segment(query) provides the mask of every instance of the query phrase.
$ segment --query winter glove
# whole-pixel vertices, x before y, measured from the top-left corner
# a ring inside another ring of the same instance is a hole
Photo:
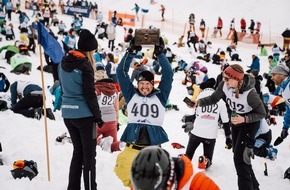
[[[186,133],[190,132],[193,128],[193,122],[186,122],[183,126],[182,124],[182,128],[183,128],[185,133]]]
[[[246,164],[250,165],[251,163],[251,158],[254,159],[254,155],[253,148],[245,147],[245,149],[243,153],[243,159]]]
[[[181,121],[184,123],[189,122],[194,122],[196,117],[195,114],[193,115],[184,115]]]
[[[280,135],[282,139],[285,139],[288,135],[288,129],[287,128],[283,128],[281,132],[281,135]]]
[[[227,136],[226,140],[225,144],[226,142],[226,147],[224,148],[228,149],[231,149],[232,147],[232,141],[231,137],[228,137]]]
[[[159,40],[159,44],[155,44],[154,51],[155,52],[153,52],[156,57],[157,57],[159,54],[164,53],[164,49],[165,45],[162,37],[160,37]]]
[[[129,46],[130,47],[126,50],[131,53],[136,54],[140,51],[142,50],[142,46],[140,45],[135,45],[135,39],[134,36],[130,42]]]
[[[103,118],[96,118],[94,121],[98,126],[100,128],[103,126],[104,122],[102,119]]]

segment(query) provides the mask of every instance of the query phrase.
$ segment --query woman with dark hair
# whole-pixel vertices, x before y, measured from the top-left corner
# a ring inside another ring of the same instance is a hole
[[[119,93],[120,89],[119,85],[118,83],[116,74],[117,64],[115,64],[114,59],[114,55],[112,53],[108,53],[106,57],[106,59],[107,63],[105,67],[106,73],[106,74],[108,77],[108,78],[112,79],[112,80],[118,91]]]
[[[223,72],[223,80],[215,91],[210,96],[199,99],[196,104],[198,106],[208,106],[217,103],[221,98],[225,98],[226,102],[229,107],[232,116],[230,120],[232,129],[232,136],[235,168],[238,176],[238,184],[239,190],[254,190],[259,189],[259,184],[256,178],[251,165],[251,160],[254,156],[253,148],[255,143],[255,137],[260,125],[260,120],[266,116],[266,112],[263,103],[254,87],[255,83],[255,79],[248,74],[245,74],[241,65],[237,64],[234,64],[227,67]]]

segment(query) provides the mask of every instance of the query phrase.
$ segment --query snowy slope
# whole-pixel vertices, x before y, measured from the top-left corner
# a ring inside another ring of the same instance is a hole
[[[0,113],[0,142],[2,143],[5,165],[0,167],[0,189],[11,190],[63,190],[67,188],[69,167],[72,151],[72,145],[68,143],[61,145],[54,145],[55,138],[61,134],[67,131],[59,111],[55,113],[56,121],[47,120],[47,127],[49,156],[50,182],[48,178],[47,157],[44,119],[38,120],[26,118],[9,111]],[[132,10],[135,1],[145,7],[149,7],[149,12],[145,19],[147,25],[162,26],[167,30],[163,33],[168,39],[170,44],[177,40],[181,32],[172,33],[173,23],[178,23],[174,26],[182,26],[178,31],[183,31],[183,25],[187,22],[189,13],[195,12],[197,23],[203,17],[209,26],[213,27],[216,23],[218,15],[224,18],[224,27],[227,28],[231,18],[236,17],[236,28],[239,28],[239,21],[242,16],[249,22],[251,18],[262,21],[262,32],[269,33],[269,22],[271,26],[271,34],[281,34],[289,25],[290,14],[287,8],[289,4],[288,0],[273,1],[269,0],[235,0],[231,1],[223,0],[205,0],[201,1],[193,0],[184,0],[179,2],[172,0],[159,0],[157,4],[151,6],[143,0],[132,1],[128,0],[98,0],[99,8],[105,13],[110,9],[134,14]],[[284,171],[290,166],[290,137],[279,146],[278,160],[272,161],[257,157],[252,161],[254,170],[262,190],[270,190],[275,189],[288,190],[290,185],[289,180],[283,180]],[[178,142],[186,146],[188,137],[181,128],[181,119],[184,114],[188,114],[192,112],[182,101],[187,94],[186,89],[181,83],[184,75],[181,71],[174,75],[173,88],[170,97],[171,103],[179,105],[180,111],[168,111],[165,116],[164,129],[168,134],[170,141],[162,146],[173,156],[184,153],[185,149],[172,149],[171,142]],[[212,166],[205,172],[224,190],[237,190],[237,178],[233,162],[231,150],[225,149],[225,141],[223,130],[219,130]],[[115,162],[118,152],[108,153],[103,151],[97,146],[97,181],[99,190],[122,190],[129,189],[124,187],[113,171]],[[37,177],[31,181],[27,179],[20,179],[14,180],[10,173],[14,161],[20,159],[33,160],[37,162],[39,173]],[[7,69],[0,69],[7,76],[11,83],[16,80],[24,79],[33,81],[41,86],[41,74],[36,68],[40,63],[39,50],[29,58],[33,61],[33,69],[30,76],[16,75],[10,73],[11,68],[4,60],[0,60],[0,65]],[[259,54],[259,49],[254,45],[239,43],[238,50],[243,60],[242,64],[245,69],[251,62],[251,54]],[[173,52],[188,61],[194,61],[188,48],[178,48],[171,46]],[[271,126],[274,140],[280,134],[283,118],[277,116],[277,126]],[[216,77],[220,70],[219,66],[210,63],[206,63],[209,69],[209,77]],[[220,40],[214,40],[213,50],[220,48],[225,49],[230,41]],[[167,21],[162,24],[160,20],[160,3],[164,4],[167,9],[165,17]],[[197,164],[198,156],[202,154],[202,147],[199,147],[192,161],[195,171],[199,171]],[[94,32],[96,21],[85,19],[84,26]],[[44,73],[44,86],[51,85],[53,80],[51,74]],[[266,57],[260,57],[262,72],[266,72],[268,63]],[[18,36],[18,21],[15,13],[12,20],[15,27],[16,39]],[[72,20],[70,16],[60,15],[61,19],[69,26]],[[51,102],[53,98],[46,89],[47,102],[46,107],[52,107]],[[269,176],[264,176],[264,162],[267,162]],[[123,39],[122,28],[118,27],[118,38]],[[121,136],[126,126],[122,126],[117,135]],[[106,49],[107,41],[98,40]],[[0,42],[0,46],[13,43],[4,41]],[[33,12],[27,11],[29,16]],[[271,53],[270,48],[267,53]]]

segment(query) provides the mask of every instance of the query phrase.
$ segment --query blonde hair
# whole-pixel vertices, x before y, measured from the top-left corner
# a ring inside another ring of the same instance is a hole
[[[234,70],[240,73],[244,73],[243,67],[241,65],[237,64],[232,64],[231,66],[233,70]],[[241,81],[238,81],[238,84],[237,89],[235,93],[235,97],[238,98],[239,98],[239,90],[241,89],[243,82],[243,80],[239,80]]]
[[[95,52],[95,50],[91,50],[93,51],[84,52],[86,56],[88,59],[88,60],[94,71],[94,73],[95,83],[97,81],[96,78],[96,69],[94,65],[94,62],[93,55]]]

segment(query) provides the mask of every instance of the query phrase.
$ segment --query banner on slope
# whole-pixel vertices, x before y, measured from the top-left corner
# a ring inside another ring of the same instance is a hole
[[[135,26],[135,16],[134,14],[130,14],[117,12],[116,16],[117,20],[117,24],[119,19],[120,20],[121,18],[122,22],[121,25],[134,26]],[[108,20],[110,23],[111,21],[111,19],[114,11],[109,11]]]

